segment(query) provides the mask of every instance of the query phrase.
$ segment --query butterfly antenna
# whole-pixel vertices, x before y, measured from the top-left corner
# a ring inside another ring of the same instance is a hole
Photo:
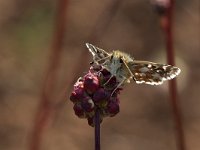
[[[97,60],[97,62],[101,62],[100,61],[108,59],[108,58],[112,56],[110,55],[108,55],[108,56],[101,59]]]
[[[112,90],[111,96],[112,98],[112,96],[117,89],[125,82],[126,78],[124,78],[117,86],[113,91]]]

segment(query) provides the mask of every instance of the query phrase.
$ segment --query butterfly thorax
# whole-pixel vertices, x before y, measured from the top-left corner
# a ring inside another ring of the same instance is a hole
[[[116,76],[116,78],[120,81],[125,80],[123,79],[128,79],[130,76],[130,74],[127,69],[124,63],[128,64],[129,62],[133,62],[133,60],[129,55],[118,50],[115,50],[115,52],[114,50],[112,54],[111,52],[111,55],[109,63],[107,66],[110,71],[112,75]]]

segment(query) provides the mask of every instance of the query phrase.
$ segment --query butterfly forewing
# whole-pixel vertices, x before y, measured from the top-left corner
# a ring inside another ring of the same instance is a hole
[[[128,65],[134,76],[134,78],[138,84],[142,83],[154,85],[158,85],[163,83],[163,81],[172,79],[177,76],[180,72],[180,69],[176,67],[170,65],[160,64],[155,63],[146,61],[138,61],[134,60],[134,61],[128,64]]]
[[[104,50],[97,47],[91,44],[87,43],[86,44],[86,45],[90,52],[92,53],[93,57],[93,61],[97,63],[101,63],[99,62],[100,60],[102,64],[106,59],[104,58],[107,58],[111,55],[105,51]]]

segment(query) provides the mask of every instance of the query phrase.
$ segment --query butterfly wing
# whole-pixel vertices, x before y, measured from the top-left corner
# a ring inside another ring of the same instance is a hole
[[[134,61],[129,63],[128,66],[133,74],[136,81],[136,83],[140,84],[143,83],[153,85],[158,85],[163,83],[163,81],[172,79],[176,77],[181,71],[178,67],[170,66],[172,65],[159,64],[151,62],[145,61],[138,61],[134,60]]]
[[[106,52],[106,51],[95,46],[91,44],[87,43],[86,44],[87,49],[88,48],[91,53],[93,57],[93,61],[96,63],[100,63],[100,60],[102,64],[103,63],[107,57],[108,58],[110,55],[110,54]]]

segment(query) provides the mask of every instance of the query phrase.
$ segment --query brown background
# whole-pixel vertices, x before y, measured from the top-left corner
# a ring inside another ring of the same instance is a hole
[[[154,11],[148,0],[124,0],[113,10],[106,9],[112,1],[110,0],[81,0],[70,0],[68,4],[66,15],[66,27],[64,43],[62,47],[62,53],[61,62],[58,68],[58,73],[55,87],[52,96],[56,104],[55,110],[50,114],[48,122],[42,135],[41,146],[41,150],[92,150],[94,146],[94,137],[93,128],[87,125],[87,121],[79,119],[75,116],[72,108],[73,106],[68,97],[72,88],[71,83],[80,76],[88,69],[91,56],[88,52],[85,46],[85,42],[92,42],[91,35],[96,33],[98,36],[94,44],[106,50],[119,49],[129,53],[137,59],[153,61],[165,63],[165,42],[160,28],[158,15]],[[38,111],[41,98],[40,98],[46,72],[49,65],[49,59],[52,44],[57,4],[54,0],[19,0],[15,1],[11,0],[0,0],[0,150],[25,150],[29,149],[30,139],[35,120],[35,116]],[[176,150],[176,144],[174,124],[171,109],[171,105],[168,94],[167,83],[160,86],[139,85],[132,83],[125,87],[120,96],[120,112],[116,117],[110,118],[105,118],[101,127],[101,145],[103,150]],[[181,68],[182,72],[178,78],[179,104],[182,110],[186,144],[187,150],[200,150],[200,70],[200,4],[199,0],[177,0],[175,9],[174,28],[176,57],[177,66]],[[65,90],[65,98],[60,98],[60,92]],[[103,22],[107,22],[104,28],[97,29]],[[111,11],[111,18],[106,15],[107,11]]]

